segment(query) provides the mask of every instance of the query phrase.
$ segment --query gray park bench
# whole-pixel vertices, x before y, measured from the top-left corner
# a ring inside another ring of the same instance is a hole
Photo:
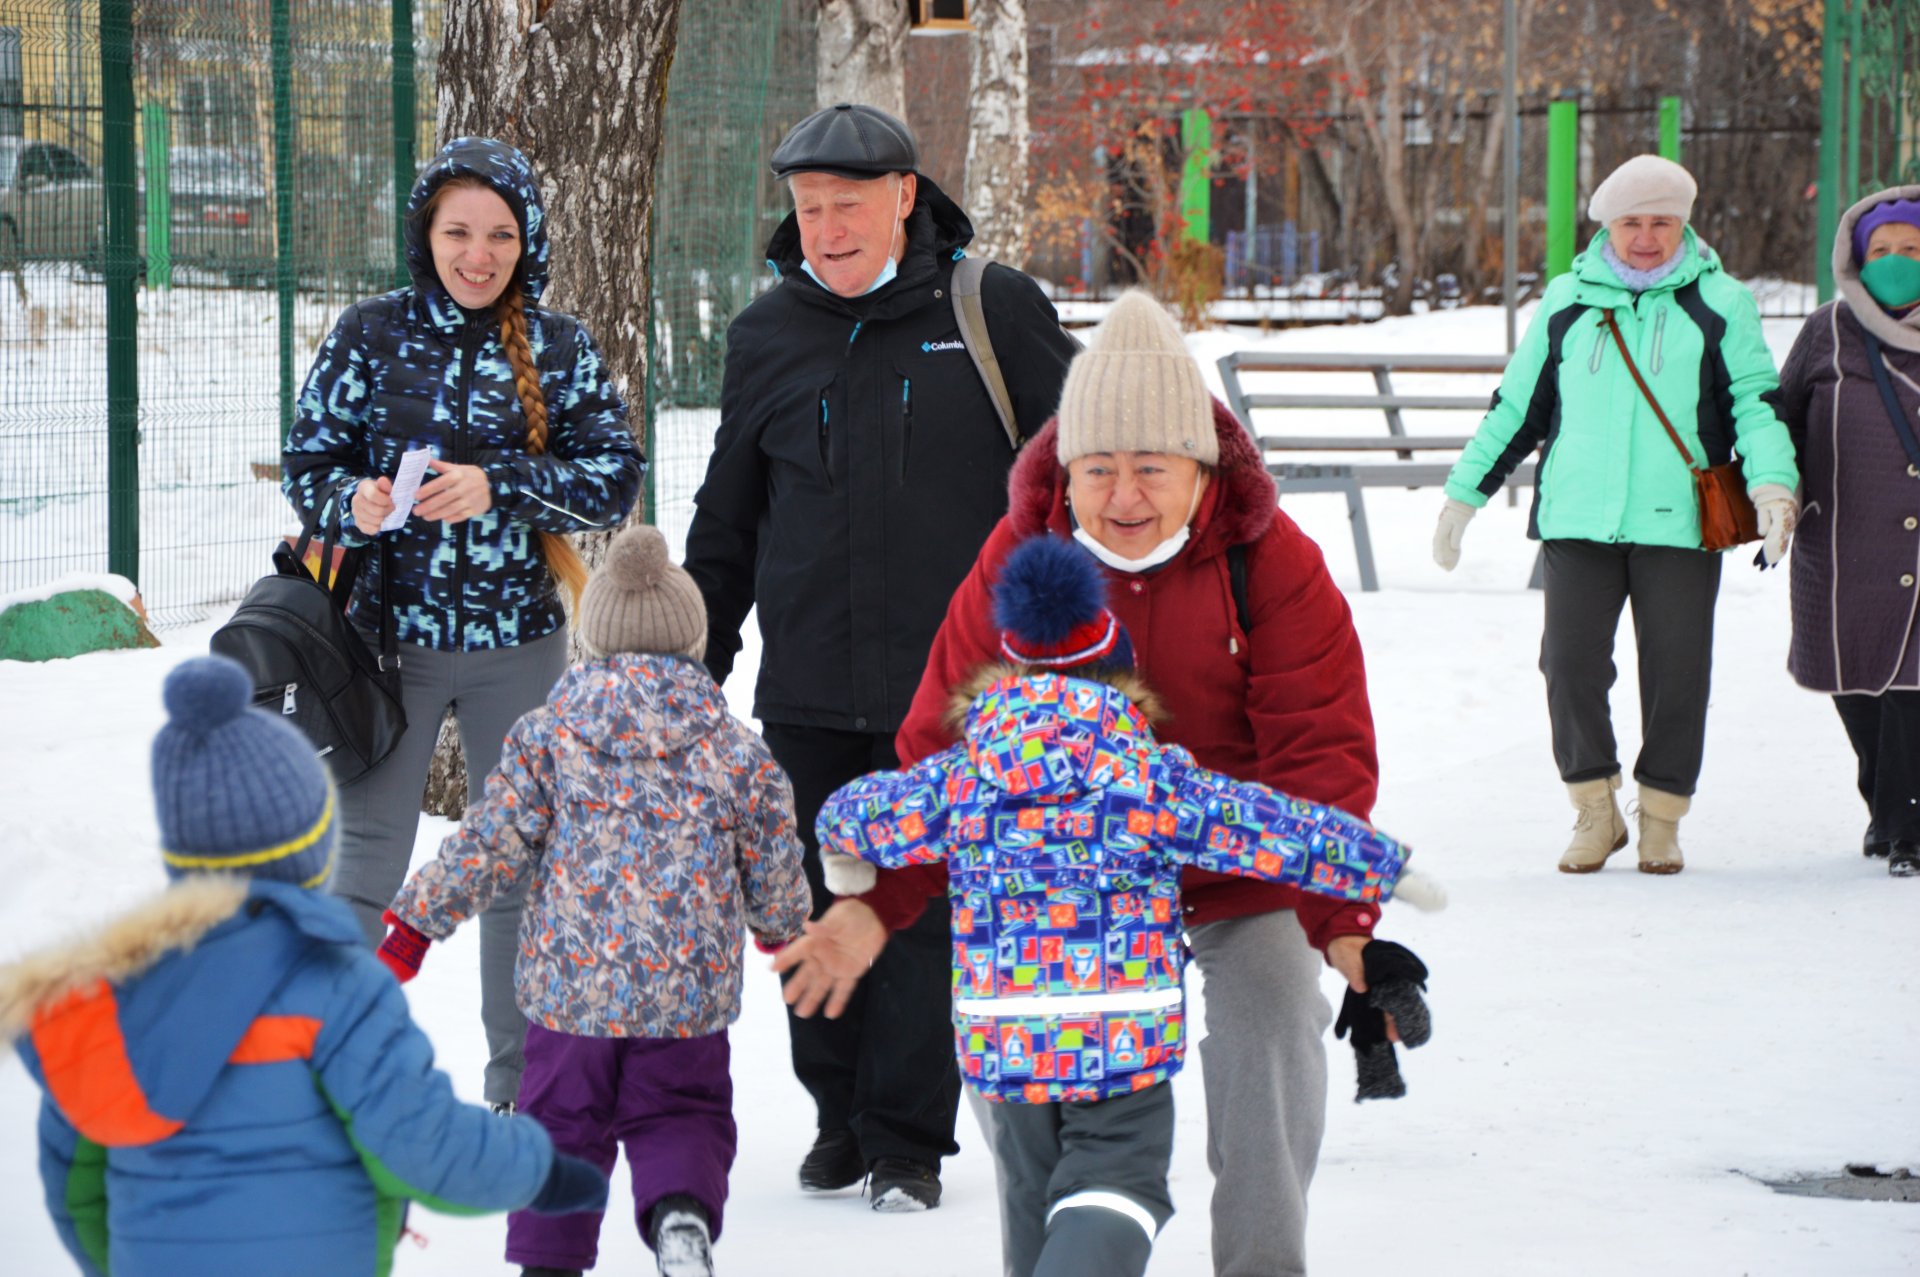
[[[1241,352],[1228,353],[1217,361],[1230,408],[1255,436],[1280,492],[1341,493],[1346,500],[1363,591],[1379,589],[1363,495],[1366,487],[1440,487],[1471,435],[1408,435],[1402,415],[1404,411],[1441,410],[1486,413],[1490,395],[1413,394],[1396,391],[1392,383],[1393,372],[1500,375],[1507,362],[1506,356],[1341,354]],[[1384,413],[1388,435],[1313,435],[1265,433],[1255,423],[1254,412],[1266,410],[1363,409]],[[1258,393],[1246,391],[1241,379],[1244,373],[1346,373],[1371,372],[1376,394]],[[1531,459],[1517,467],[1506,483],[1510,503],[1518,487],[1534,484],[1537,464]],[[1289,461],[1284,455],[1355,453],[1366,459],[1351,462]],[[1452,453],[1444,460],[1417,460],[1417,453]]]

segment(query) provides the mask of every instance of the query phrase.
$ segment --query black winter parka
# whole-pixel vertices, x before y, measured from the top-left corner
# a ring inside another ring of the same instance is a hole
[[[741,647],[740,626],[756,603],[764,647],[753,712],[763,721],[892,734],[906,714],[947,602],[1007,505],[1007,475],[1014,453],[958,332],[949,288],[954,265],[974,232],[964,212],[922,175],[897,277],[865,297],[839,298],[804,273],[796,220],[790,215],[769,242],[768,257],[782,281],[744,310],[729,327],[720,425],[687,540],[686,568],[701,588],[709,613],[708,669],[724,682]],[[1036,284],[1018,271],[994,264],[982,280],[982,304],[1023,439],[1035,435],[1054,412],[1075,344],[1059,327],[1056,311]]]

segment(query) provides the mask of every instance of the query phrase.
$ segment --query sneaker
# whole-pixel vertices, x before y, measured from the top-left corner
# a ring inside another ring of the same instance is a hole
[[[936,1170],[924,1164],[904,1158],[887,1156],[877,1159],[872,1169],[868,1184],[872,1210],[884,1213],[905,1213],[929,1210],[938,1207],[941,1195],[941,1183]]]
[[[517,1108],[515,1101],[506,1101],[504,1102],[491,1102],[487,1105],[494,1116],[511,1117],[516,1116]]]
[[[689,1197],[672,1197],[662,1201],[653,1211],[653,1244],[660,1277],[714,1277],[709,1226],[704,1210]]]
[[[859,1183],[866,1175],[866,1166],[852,1131],[842,1130],[819,1132],[813,1146],[801,1164],[798,1172],[800,1188],[813,1192],[833,1191],[847,1188]]]
[[[1890,844],[1889,862],[1888,867],[1890,876],[1899,877],[1911,877],[1920,876],[1920,843],[1904,840],[1896,840]]]

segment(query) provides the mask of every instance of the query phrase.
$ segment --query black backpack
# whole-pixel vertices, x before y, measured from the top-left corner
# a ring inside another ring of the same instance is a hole
[[[396,746],[407,725],[399,694],[400,657],[384,588],[379,620],[379,654],[374,654],[344,613],[365,551],[345,554],[330,590],[305,569],[304,557],[315,528],[309,523],[294,548],[280,543],[272,554],[276,572],[256,582],[227,623],[212,635],[210,651],[238,662],[254,679],[254,706],[285,716],[311,740],[338,785],[347,785],[377,766]],[[319,559],[323,566],[333,561],[334,535],[328,531]],[[388,545],[380,540],[382,583],[390,580]]]

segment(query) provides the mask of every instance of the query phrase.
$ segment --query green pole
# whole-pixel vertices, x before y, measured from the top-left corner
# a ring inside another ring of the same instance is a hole
[[[1681,118],[1681,99],[1676,96],[1666,96],[1659,100],[1659,155],[1678,164],[1681,160],[1680,146]]]
[[[145,167],[147,278],[149,286],[164,290],[171,288],[171,260],[170,241],[171,217],[169,157],[170,153],[170,123],[166,107],[162,103],[148,102],[141,106]]]
[[[139,410],[137,285],[139,276],[136,144],[133,74],[132,0],[99,0],[102,97],[102,134],[106,224],[104,263],[107,320],[108,570],[138,584],[140,559],[138,439]]]
[[[394,276],[394,287],[404,287],[408,282],[405,250],[404,215],[414,179],[417,115],[412,0],[393,0],[391,28],[392,102],[392,152]]]
[[[1181,210],[1184,221],[1183,238],[1196,243],[1208,243],[1210,236],[1210,209],[1212,150],[1212,121],[1209,112],[1203,108],[1191,108],[1181,115],[1181,135],[1186,157],[1181,183]]]
[[[1576,201],[1577,169],[1578,105],[1571,101],[1557,101],[1550,104],[1548,123],[1546,259],[1544,276],[1549,281],[1570,269],[1575,250],[1577,223]]]
[[[1840,208],[1843,123],[1842,118],[1845,42],[1846,0],[1826,0],[1822,57],[1821,127],[1817,180],[1817,228],[1814,248],[1817,291],[1820,302],[1830,301],[1834,293],[1830,248],[1836,235]]]
[[[271,70],[273,99],[276,278],[278,297],[278,329],[280,432],[283,443],[289,433],[294,415],[294,349],[296,272],[293,217],[294,203],[295,142],[291,103],[291,20],[289,0],[273,0],[271,7]]]
[[[1861,79],[1863,42],[1862,35],[1865,0],[1853,0],[1850,8],[1846,47],[1849,53],[1846,69],[1846,143],[1842,149],[1843,177],[1842,197],[1848,205],[1856,198],[1861,189],[1859,170],[1861,131],[1862,88]]]

